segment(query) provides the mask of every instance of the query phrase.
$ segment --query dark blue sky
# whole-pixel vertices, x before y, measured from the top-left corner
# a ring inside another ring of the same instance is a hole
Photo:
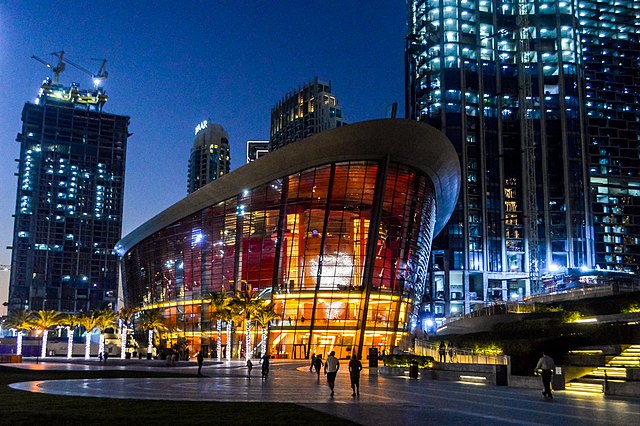
[[[82,2],[20,1],[0,1],[0,187],[0,264],[10,264],[10,251],[4,248],[11,244],[16,186],[15,170],[20,147],[14,140],[21,127],[20,114],[25,101],[34,101],[42,79],[50,74],[44,66],[29,57],[34,54],[55,64],[50,53],[64,49],[68,58],[96,71],[101,63],[90,58],[107,58],[109,77],[105,85],[109,98],[104,111],[131,116],[131,136],[128,143],[123,235],[186,195],[187,164],[195,124],[208,117],[228,130],[232,150],[232,169],[244,165],[246,140],[268,139],[270,108],[288,92],[316,76],[331,83],[348,123],[383,117],[388,106],[395,101],[403,105],[403,55],[405,28],[405,2],[401,0],[337,1],[154,1]],[[62,83],[78,82],[84,87],[91,86],[90,77],[69,66],[60,78]]]

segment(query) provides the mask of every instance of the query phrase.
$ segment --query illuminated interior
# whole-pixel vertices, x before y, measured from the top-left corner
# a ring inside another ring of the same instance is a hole
[[[270,323],[269,352],[278,358],[306,358],[315,353],[326,357],[332,349],[342,358],[368,347],[390,350],[408,335],[417,292],[422,291],[418,271],[426,265],[435,222],[435,200],[433,183],[425,174],[403,164],[374,161],[350,161],[322,165],[274,180],[207,207],[168,226],[143,240],[124,255],[125,289],[128,305],[144,309],[161,308],[169,330],[162,336],[170,341],[182,336],[187,338],[193,351],[203,349],[211,354],[217,344],[216,320],[206,299],[208,292],[235,291],[251,286],[264,299],[274,302],[278,317]],[[234,357],[238,355],[246,339],[244,327],[236,321],[231,343],[222,332],[223,351],[232,346]],[[257,352],[261,339],[261,328],[253,324],[251,340]]]

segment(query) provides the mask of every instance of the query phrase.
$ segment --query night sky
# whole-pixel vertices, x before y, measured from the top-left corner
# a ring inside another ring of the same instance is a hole
[[[399,117],[403,116],[404,37],[406,32],[405,2],[401,0],[287,1],[111,1],[94,2],[0,1],[0,180],[0,264],[10,264],[10,251],[4,248],[11,245],[15,204],[18,145],[14,138],[21,129],[21,111],[25,102],[33,102],[43,79],[51,74],[47,68],[30,57],[34,54],[55,65],[57,59],[49,53],[64,50],[67,58],[96,72],[101,64],[96,58],[106,58],[109,76],[104,86],[110,98],[103,111],[131,116],[130,132],[134,135],[128,140],[123,235],[186,195],[188,158],[196,124],[208,118],[224,127],[230,135],[232,170],[244,164],[246,140],[268,140],[271,107],[287,93],[316,76],[332,83],[332,91],[342,106],[344,116],[349,123],[383,117],[393,101],[400,103]],[[68,65],[59,82],[66,85],[76,81],[83,87],[91,87],[91,77]],[[0,276],[0,302],[6,300],[6,281]]]

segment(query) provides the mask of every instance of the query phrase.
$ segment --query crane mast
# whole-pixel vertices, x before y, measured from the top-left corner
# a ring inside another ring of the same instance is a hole
[[[535,139],[533,121],[532,88],[531,73],[527,71],[531,65],[530,40],[529,0],[518,0],[518,15],[517,19],[518,33],[518,70],[520,123],[522,127],[521,140],[526,167],[526,180],[523,185],[526,193],[524,213],[525,217],[528,269],[531,292],[539,292],[540,278],[539,263],[537,193],[536,166]]]

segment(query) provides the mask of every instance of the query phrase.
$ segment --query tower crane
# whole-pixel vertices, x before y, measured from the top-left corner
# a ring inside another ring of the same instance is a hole
[[[54,76],[54,84],[58,84],[60,74],[65,70],[64,50],[55,54],[58,58],[58,63],[55,67],[46,61],[34,55],[31,56],[31,58],[36,60],[49,68],[53,70]]]
[[[106,80],[108,73],[105,68],[106,68],[106,59],[103,59],[101,66],[97,73],[92,72],[86,68],[64,57],[64,51],[59,52],[53,52],[52,55],[58,57],[59,61],[63,61],[68,64],[87,74],[91,75],[93,82],[94,90],[98,90],[100,85],[102,81]]]
[[[538,216],[535,147],[535,139],[532,112],[532,88],[531,75],[527,70],[531,64],[530,43],[529,2],[525,0],[518,0],[518,15],[517,19],[518,35],[518,57],[519,99],[520,121],[522,127],[521,138],[526,164],[526,177],[525,186],[527,194],[525,201],[525,218],[527,237],[527,253],[529,268],[529,278],[531,291],[536,292],[540,290],[540,278],[538,236],[538,225],[537,220]]]

